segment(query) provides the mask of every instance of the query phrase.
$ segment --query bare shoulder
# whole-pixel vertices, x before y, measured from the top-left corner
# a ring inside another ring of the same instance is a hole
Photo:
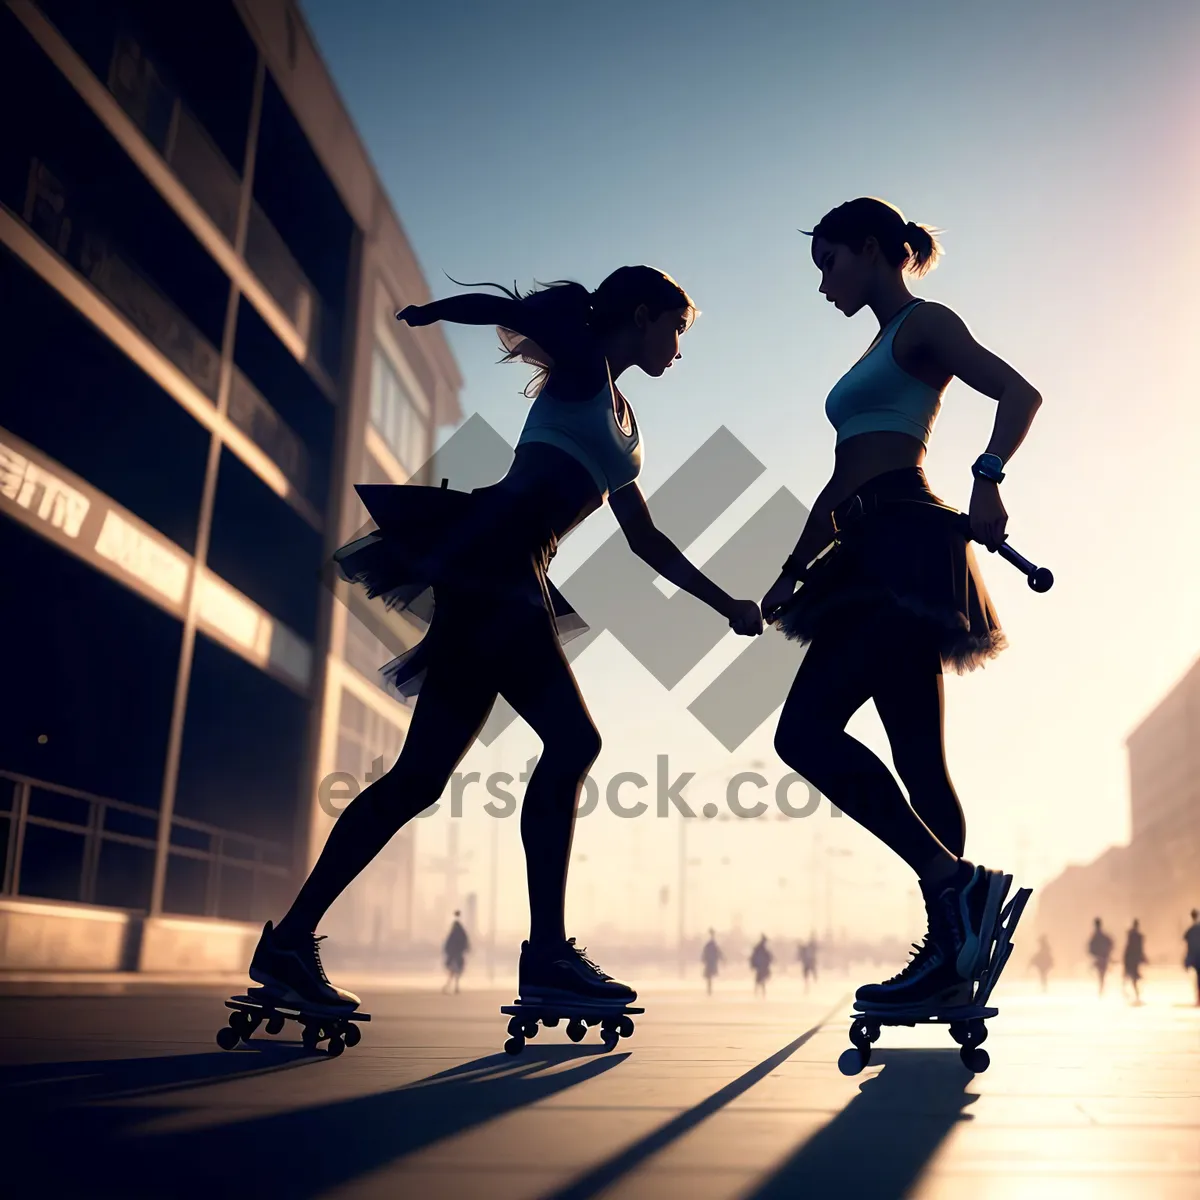
[[[900,333],[913,326],[905,350],[924,371],[944,378],[956,377],[973,389],[991,398],[997,398],[1005,388],[1014,384],[1029,385],[1014,368],[980,343],[962,318],[949,307],[933,301],[928,301],[918,306]]]
[[[943,336],[959,337],[971,335],[965,321],[950,307],[935,301],[924,301],[916,307],[901,329],[910,331],[914,341],[923,342]]]
[[[978,348],[975,338],[963,319],[950,307],[934,301],[924,301],[916,306],[897,332],[894,345],[897,360],[907,370],[935,386],[945,382],[945,377],[958,373],[949,365]]]

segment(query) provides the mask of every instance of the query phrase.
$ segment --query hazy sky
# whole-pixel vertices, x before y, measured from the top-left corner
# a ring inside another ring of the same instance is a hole
[[[677,277],[704,312],[683,343],[684,360],[663,381],[624,377],[648,446],[642,484],[648,494],[723,423],[768,466],[765,478],[696,549],[701,559],[781,485],[808,505],[828,477],[834,446],[823,397],[876,333],[868,310],[849,322],[823,302],[801,229],[854,195],[877,194],[944,232],[945,262],[913,290],[949,305],[1044,394],[1044,405],[1003,486],[1013,546],[1056,572],[1054,591],[1037,597],[1007,564],[981,555],[1011,648],[984,671],[947,681],[949,760],[969,817],[968,855],[1038,883],[1128,837],[1125,737],[1200,652],[1199,353],[1200,5],[1181,2],[855,3],[438,3],[424,6],[304,0],[304,12],[437,296],[457,290],[442,273],[469,280],[599,279],[624,262],[651,262]],[[792,823],[689,830],[694,866],[688,928],[732,920],[784,929],[824,920],[824,893],[810,879],[815,835],[854,854],[837,864],[836,923],[906,934],[905,873],[850,821]],[[595,776],[636,769],[653,778],[655,754],[713,776],[760,757],[772,782],[785,772],[771,750],[773,718],[731,760],[685,709],[737,647],[724,647],[668,694],[607,635],[575,664],[606,745]],[[661,883],[676,889],[675,821],[616,821],[598,813],[580,825],[570,913],[582,929],[652,911]],[[496,366],[496,337],[487,329],[445,326],[466,381],[462,402],[514,442],[526,410],[523,368]],[[926,464],[935,492],[965,508],[972,461],[989,440],[994,403],[953,383]],[[519,929],[525,906],[515,820],[501,822],[501,924]],[[489,820],[461,821],[473,886],[486,896]],[[563,548],[553,574],[560,580],[615,526],[605,511]],[[537,744],[516,728],[468,764],[512,770]],[[872,711],[850,726],[876,749],[887,746]],[[435,817],[421,830],[422,855],[436,849],[444,826]]]

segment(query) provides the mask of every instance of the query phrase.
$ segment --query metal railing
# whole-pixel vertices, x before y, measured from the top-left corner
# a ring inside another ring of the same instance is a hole
[[[105,843],[122,844],[154,853],[156,844],[154,834],[160,814],[155,810],[0,769],[0,827],[3,831],[4,861],[0,895],[39,897],[21,886],[28,831],[32,828],[45,828],[77,836],[83,840],[78,883],[73,895],[56,895],[46,898],[96,904],[102,850]],[[288,850],[281,843],[236,832],[177,815],[172,820],[172,840],[169,857],[207,863],[203,903],[184,915],[221,916],[222,875],[226,870],[249,871],[251,876],[250,909],[257,912],[267,878],[290,879],[291,870],[270,859],[287,860]],[[77,821],[47,814],[37,802],[40,793],[86,803],[86,818]],[[108,827],[110,814],[122,814],[149,822],[149,836],[140,836]],[[188,834],[204,846],[178,844],[176,832]],[[144,904],[129,906],[135,911],[145,911],[149,901],[149,880]]]

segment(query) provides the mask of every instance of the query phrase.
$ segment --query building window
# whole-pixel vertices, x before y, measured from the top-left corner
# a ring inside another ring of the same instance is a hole
[[[428,435],[426,425],[412,398],[384,353],[377,346],[374,351],[372,368],[370,421],[405,470],[411,474],[420,467],[428,456]]]

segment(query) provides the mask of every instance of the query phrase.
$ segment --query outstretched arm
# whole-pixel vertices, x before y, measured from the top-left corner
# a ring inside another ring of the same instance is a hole
[[[560,366],[584,353],[586,345],[584,331],[555,311],[552,305],[527,303],[510,297],[480,293],[465,293],[422,305],[411,305],[396,314],[398,320],[403,320],[411,326],[425,326],[441,320],[462,324],[495,326],[511,331],[536,344]]]
[[[613,492],[609,498],[610,504],[632,551],[659,574],[726,617],[736,632],[754,636],[762,631],[761,615],[754,601],[743,601],[732,598],[689,561],[669,537],[655,526],[643,496],[636,483],[631,483]]]
[[[453,323],[479,325],[500,325],[531,337],[533,332],[523,327],[528,321],[529,311],[518,301],[507,297],[482,293],[465,293],[422,305],[410,305],[396,314],[397,319],[404,321],[411,326],[424,326],[440,321],[449,321]]]

